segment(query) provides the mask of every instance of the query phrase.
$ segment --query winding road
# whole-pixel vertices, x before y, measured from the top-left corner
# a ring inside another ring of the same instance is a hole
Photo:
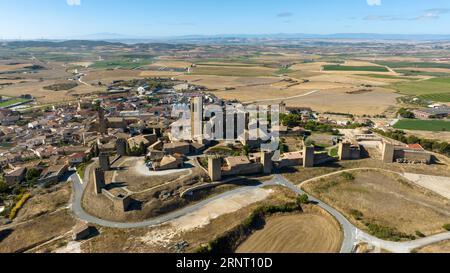
[[[210,198],[185,208],[145,221],[133,223],[121,223],[104,220],[86,213],[82,207],[82,199],[83,193],[88,183],[82,183],[78,175],[74,174],[70,178],[73,184],[73,202],[71,206],[75,215],[82,220],[102,226],[124,229],[129,228],[139,228],[157,226],[168,222],[194,212],[214,201],[221,199],[228,196],[250,191],[257,188],[274,185],[280,185],[289,189],[298,194],[307,194],[299,187],[279,174],[275,174],[271,180],[260,184],[238,188]],[[443,233],[413,241],[405,242],[392,242],[379,239],[372,236],[357,228],[351,223],[338,211],[315,197],[308,195],[310,200],[329,213],[340,223],[344,234],[344,238],[340,253],[350,253],[354,251],[356,245],[360,242],[366,242],[381,249],[396,253],[408,253],[415,249],[441,241],[450,240],[450,232]],[[301,185],[315,181],[319,179],[331,176],[345,172],[350,172],[360,170],[380,170],[375,168],[356,168],[358,169],[343,170],[318,177],[302,182]]]

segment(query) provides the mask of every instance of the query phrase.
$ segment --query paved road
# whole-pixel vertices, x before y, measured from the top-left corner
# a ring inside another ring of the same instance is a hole
[[[344,239],[343,244],[341,248],[341,253],[351,253],[355,246],[356,242],[357,228],[352,225],[343,215],[333,208],[324,203],[318,199],[309,195],[309,200],[315,203],[320,207],[332,215],[340,224],[343,230],[344,234]],[[277,184],[284,186],[288,188],[299,195],[303,194],[307,194],[305,192],[282,176],[278,174],[274,176],[276,177]]]
[[[253,189],[272,185],[280,185],[289,189],[298,194],[306,194],[302,189],[278,174],[274,175],[273,179],[264,183],[257,185],[242,187],[210,198],[188,207],[183,208],[174,212],[141,222],[133,223],[120,223],[104,220],[88,214],[84,210],[81,205],[83,193],[88,183],[82,183],[78,175],[74,174],[70,178],[73,184],[73,196],[72,209],[76,216],[82,220],[102,226],[114,228],[135,228],[150,227],[160,225],[194,212],[214,201],[221,199],[228,196],[253,190]],[[358,242],[362,241],[389,251],[397,253],[409,253],[411,250],[431,244],[450,239],[450,232],[440,234],[413,241],[399,243],[381,240],[370,235],[360,230],[352,224],[338,211],[315,197],[308,195],[310,200],[332,215],[340,224],[344,233],[344,240],[340,252],[343,253],[351,253]],[[322,178],[348,171],[361,170],[374,170],[374,168],[356,168],[358,169],[340,171],[322,176]],[[303,182],[302,184],[314,181],[321,178],[320,177]]]
[[[188,214],[192,213],[214,201],[221,199],[228,196],[253,190],[253,189],[275,184],[275,182],[271,181],[258,185],[243,187],[221,194],[200,202],[188,207],[183,208],[174,212],[167,214],[145,221],[133,223],[119,223],[101,219],[91,215],[84,211],[81,204],[83,193],[87,183],[82,184],[78,176],[73,174],[71,178],[73,185],[74,193],[72,205],[72,209],[76,216],[82,220],[102,226],[114,228],[119,228],[123,229],[130,228],[137,228],[150,227],[160,225],[176,219]]]
[[[383,249],[387,250],[393,253],[410,253],[412,250],[443,241],[450,240],[450,232],[443,233],[412,241],[404,242],[395,242],[385,241],[377,238],[361,231],[358,231],[356,239],[361,241],[368,242],[374,246]]]

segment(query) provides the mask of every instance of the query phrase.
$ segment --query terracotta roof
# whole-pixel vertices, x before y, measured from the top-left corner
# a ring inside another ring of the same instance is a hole
[[[418,150],[424,150],[424,148],[419,144],[410,144],[406,146],[409,147],[407,148]]]

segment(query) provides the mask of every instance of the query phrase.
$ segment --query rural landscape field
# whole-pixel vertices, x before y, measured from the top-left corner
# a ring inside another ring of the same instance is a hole
[[[340,5],[331,0],[329,6],[288,0],[293,11],[287,11],[274,1],[198,1],[175,1],[170,7],[160,1],[128,1],[128,5],[113,0],[107,8],[95,0],[62,0],[54,7],[59,13],[50,12],[50,0],[40,5],[21,0],[7,6],[0,0],[0,9],[25,19],[12,29],[2,27],[8,20],[0,15],[0,253],[169,253],[182,258],[180,267],[208,271],[208,257],[215,254],[237,257],[254,254],[353,253],[450,253],[450,35],[425,33],[445,33],[450,22],[450,5],[437,0],[423,1],[413,0],[407,8],[382,0],[352,0]],[[36,11],[46,11],[48,22],[33,13],[21,16],[24,5]],[[196,264],[186,260],[186,252],[200,257]]]

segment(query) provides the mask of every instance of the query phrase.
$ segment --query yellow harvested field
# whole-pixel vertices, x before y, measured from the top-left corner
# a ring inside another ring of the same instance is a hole
[[[114,70],[96,70],[90,71],[86,73],[87,75],[82,79],[86,82],[91,83],[89,82],[96,83],[100,81],[104,83],[111,82],[115,80],[127,80],[140,77],[140,71],[134,70],[129,70],[118,69]]]
[[[308,79],[312,81],[327,82],[335,84],[345,84],[355,86],[365,85],[369,85],[382,86],[387,85],[393,82],[398,82],[398,80],[381,79],[375,78],[367,77],[352,75],[341,75],[331,74],[322,74],[318,76],[309,77]]]
[[[450,132],[434,132],[422,131],[404,130],[408,135],[412,135],[416,136],[420,138],[437,140],[439,141],[443,141],[450,142]]]
[[[228,77],[224,76],[204,75],[201,76],[197,75],[182,75],[182,76],[175,77],[180,80],[184,80],[188,81],[193,84],[204,86],[210,89],[215,89],[224,90],[227,88],[233,88],[250,86],[261,85],[269,85],[280,81],[280,78],[274,77]]]
[[[346,61],[344,65],[347,66],[381,66],[379,65],[371,62],[365,61],[351,60],[347,60],[349,61]]]
[[[383,61],[402,62],[419,62],[424,61],[420,58],[412,57],[394,56],[377,56],[375,61],[373,57],[359,57],[359,59],[364,60],[371,62],[379,61]]]
[[[86,68],[94,64],[94,62],[73,62],[75,63],[71,63],[68,65],[75,66],[79,66],[86,67]]]
[[[251,67],[256,65],[248,63],[233,62],[229,62],[223,61],[225,62],[211,61],[206,61],[204,62],[199,62],[195,65],[213,66],[225,66],[242,67]]]
[[[12,71],[25,68],[26,67],[33,65],[31,64],[16,64],[12,65],[4,64],[0,64],[0,71]]]
[[[191,66],[192,64],[193,63],[182,61],[163,60],[162,60],[149,65],[149,67],[160,67],[179,68],[186,68]]]
[[[277,216],[270,217],[263,229],[257,231],[238,247],[236,253],[338,253],[342,243],[343,237],[339,224],[330,216],[323,212],[311,212],[297,214]]]
[[[269,68],[256,66],[249,67],[233,66],[215,66],[203,65],[199,65],[194,68],[192,73],[196,75],[208,75],[227,76],[248,77],[271,76],[276,72],[276,69]]]
[[[30,80],[21,79],[19,80],[2,79],[1,81],[0,79],[0,85],[5,84],[15,84],[23,82],[26,82]]]
[[[291,70],[312,71],[311,72],[317,71],[315,72],[320,72],[322,68],[322,66],[329,64],[330,63],[322,62],[315,62],[313,63],[308,63],[296,64],[290,67]]]
[[[167,71],[143,71],[138,75],[141,77],[173,77],[178,76],[183,74],[185,73]]]
[[[316,93],[307,96],[286,101],[288,106],[299,107],[310,107],[315,110],[322,112],[330,112],[349,113],[359,115],[365,114],[370,115],[380,114],[384,112],[389,108],[396,103],[396,98],[400,96],[388,90],[377,88],[372,92],[357,94],[347,94],[348,89],[332,90],[322,90]]]
[[[54,81],[45,81],[43,82],[30,82],[12,85],[13,86],[8,86],[0,90],[1,95],[9,96],[13,97],[22,95],[23,94],[30,94],[34,96],[39,103],[44,104],[49,103],[53,103],[71,100],[75,100],[75,95],[89,94],[97,92],[102,91],[102,87],[87,86],[80,83],[77,87],[67,91],[54,91],[42,89],[45,87],[57,83]]]

